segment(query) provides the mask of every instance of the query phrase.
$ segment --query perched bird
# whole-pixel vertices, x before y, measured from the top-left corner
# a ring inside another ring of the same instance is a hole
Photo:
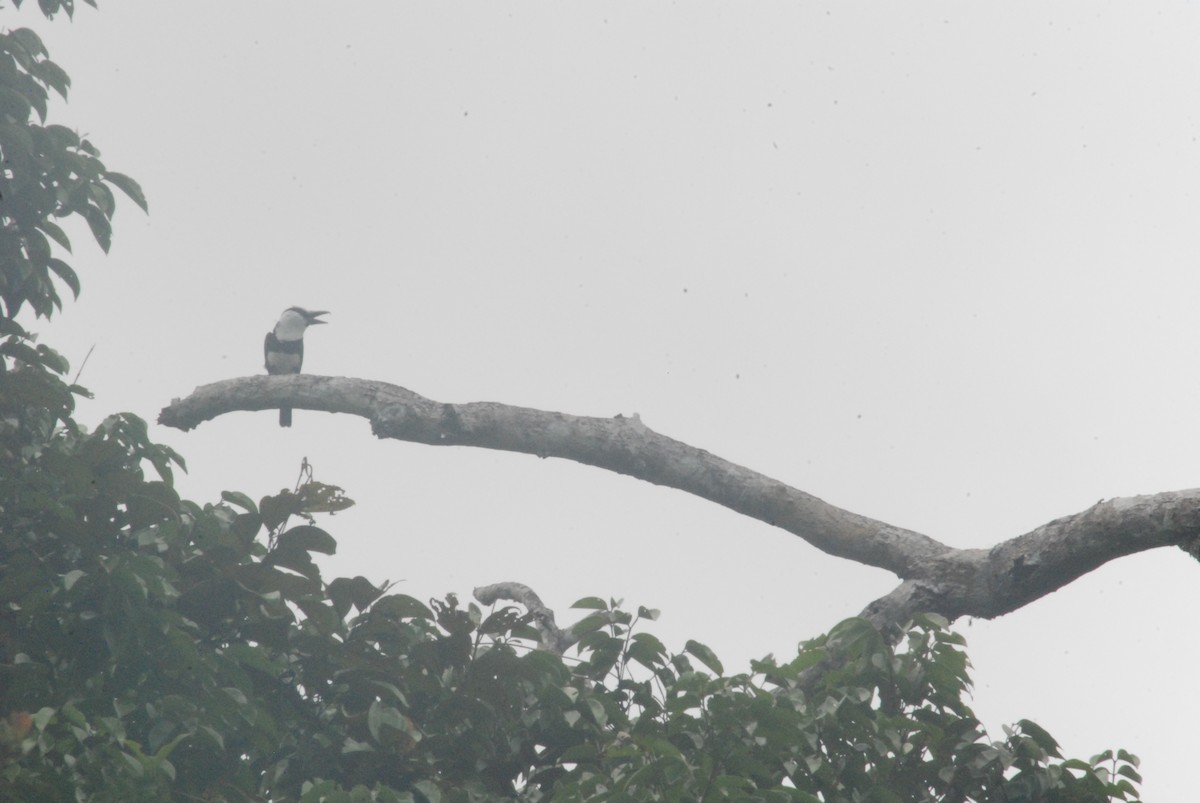
[[[300,374],[303,358],[303,336],[307,326],[326,323],[318,317],[329,313],[325,311],[308,311],[299,307],[290,307],[283,312],[273,330],[267,333],[264,344],[265,366],[269,375]],[[280,427],[290,427],[292,422],[292,409],[288,407],[281,407],[279,417]]]

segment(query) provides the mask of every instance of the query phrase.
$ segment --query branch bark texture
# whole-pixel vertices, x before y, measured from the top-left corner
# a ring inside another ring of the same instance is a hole
[[[990,618],[1007,613],[1055,590],[1112,559],[1156,547],[1191,543],[1200,535],[1200,489],[1103,501],[1080,513],[1053,521],[988,549],[957,549],[919,533],[843,510],[777,480],[651,430],[636,416],[584,417],[488,402],[457,404],[436,402],[398,386],[363,379],[301,375],[233,379],[202,386],[185,399],[173,401],[158,417],[161,424],[187,430],[228,412],[273,409],[281,406],[361,416],[369,420],[376,436],[432,445],[488,448],[571,460],[684,491],[791,532],[826,553],[889,570],[903,580],[895,590],[868,605],[862,614],[881,627],[902,624],[914,613],[931,610],[952,619],[968,615]]]

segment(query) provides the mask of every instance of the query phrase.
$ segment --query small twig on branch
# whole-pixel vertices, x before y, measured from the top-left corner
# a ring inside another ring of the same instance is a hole
[[[74,378],[71,384],[78,384],[81,375],[97,344],[92,344],[80,365]]]

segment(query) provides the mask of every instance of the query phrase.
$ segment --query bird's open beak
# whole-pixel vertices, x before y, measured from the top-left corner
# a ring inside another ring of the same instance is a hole
[[[304,313],[305,314],[308,325],[323,324],[327,323],[326,321],[320,320],[319,321],[318,316],[330,314],[328,311],[313,311]]]

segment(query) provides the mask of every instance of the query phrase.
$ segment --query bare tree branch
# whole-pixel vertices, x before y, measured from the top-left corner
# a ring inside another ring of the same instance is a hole
[[[556,625],[554,612],[544,604],[539,596],[529,587],[523,584],[514,582],[502,582],[487,586],[474,588],[473,594],[480,603],[490,605],[502,600],[516,601],[523,605],[533,616],[534,625],[541,634],[543,646],[548,650],[560,655],[578,641],[578,636],[569,628],[564,631]]]
[[[376,436],[434,445],[475,446],[571,460],[682,490],[795,534],[826,553],[892,571],[904,581],[895,590],[868,605],[862,614],[880,627],[902,624],[916,612],[934,611],[952,620],[964,615],[990,618],[1007,613],[1055,590],[1112,559],[1156,547],[1195,543],[1200,534],[1200,490],[1103,501],[1081,513],[1055,520],[1027,534],[999,543],[990,550],[953,548],[924,535],[846,511],[778,481],[650,430],[637,416],[583,417],[487,402],[452,404],[435,402],[399,386],[361,379],[299,375],[232,379],[197,388],[187,399],[175,400],[158,416],[161,424],[187,430],[227,412],[274,409],[285,404],[295,408],[358,415],[368,419]]]

